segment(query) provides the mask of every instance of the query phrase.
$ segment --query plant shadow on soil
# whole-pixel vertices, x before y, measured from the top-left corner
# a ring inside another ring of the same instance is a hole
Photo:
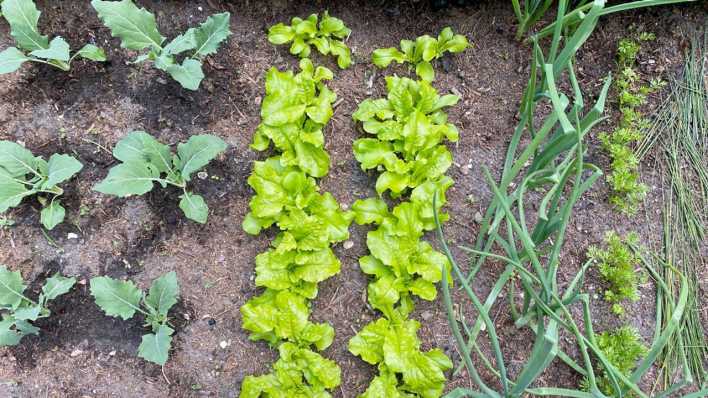
[[[143,326],[143,318],[140,314],[128,320],[107,316],[96,304],[90,293],[88,280],[84,279],[87,283],[83,284],[77,282],[70,292],[48,303],[52,315],[38,320],[33,324],[40,329],[39,335],[30,335],[23,338],[20,344],[9,349],[17,361],[17,366],[21,369],[30,369],[36,366],[37,357],[43,353],[57,348],[76,347],[73,349],[115,355],[136,356],[143,335],[150,331]],[[187,326],[193,317],[194,311],[188,303],[180,299],[176,305],[171,308],[169,315],[171,324],[175,330],[174,336],[179,336],[180,330]],[[38,295],[45,280],[60,270],[60,266],[55,262],[50,262],[45,266],[45,271],[32,282],[25,293],[34,298]],[[176,345],[177,339],[173,341],[173,351]]]

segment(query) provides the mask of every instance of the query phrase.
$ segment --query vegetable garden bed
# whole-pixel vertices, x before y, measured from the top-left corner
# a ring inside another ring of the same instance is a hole
[[[445,234],[454,255],[465,268],[467,255],[458,245],[474,246],[485,210],[494,196],[481,169],[486,165],[495,179],[501,175],[505,153],[519,117],[517,110],[529,74],[530,45],[516,40],[516,17],[507,2],[488,2],[433,12],[426,1],[356,5],[342,1],[307,4],[283,1],[139,1],[155,14],[160,33],[171,39],[204,22],[211,15],[229,11],[231,36],[202,62],[203,77],[197,90],[186,89],[161,70],[145,64],[131,64],[138,52],[121,48],[87,1],[36,1],[41,12],[40,31],[62,36],[75,50],[87,43],[104,48],[108,62],[74,59],[68,72],[42,64],[25,65],[16,73],[0,75],[0,140],[16,141],[47,161],[54,153],[70,154],[84,165],[76,177],[62,183],[61,203],[66,209],[65,221],[48,231],[42,229],[41,204],[30,198],[0,217],[0,263],[22,273],[29,297],[37,297],[46,279],[57,273],[77,279],[72,290],[48,303],[53,316],[35,321],[41,333],[24,337],[19,345],[0,349],[0,395],[24,397],[143,397],[236,396],[246,376],[267,374],[280,354],[262,341],[250,341],[239,308],[264,291],[255,282],[256,255],[267,251],[278,232],[276,227],[245,231],[242,225],[255,192],[247,183],[255,164],[284,151],[271,148],[259,153],[250,147],[261,118],[268,69],[301,71],[300,59],[288,53],[288,45],[275,46],[267,41],[268,27],[327,10],[352,30],[343,40],[351,50],[352,64],[313,52],[310,58],[334,72],[325,85],[335,94],[332,116],[324,124],[324,148],[330,159],[329,171],[314,170],[320,193],[329,192],[346,211],[359,199],[375,197],[379,170],[363,171],[351,146],[365,134],[351,116],[365,99],[387,97],[386,75],[415,77],[415,71],[394,62],[384,70],[371,64],[371,52],[426,34],[436,37],[446,26],[467,38],[471,46],[461,53],[444,55],[432,63],[437,93],[460,96],[458,104],[444,108],[448,121],[459,129],[459,142],[445,142],[454,163],[447,173],[455,183],[447,192]],[[603,19],[577,55],[576,75],[589,104],[598,98],[607,73],[614,70],[617,44],[629,31],[654,33],[657,39],[643,44],[637,68],[648,78],[668,78],[681,70],[687,30],[707,24],[708,10],[702,3],[618,13]],[[350,353],[347,345],[353,336],[382,315],[367,302],[368,277],[359,269],[359,258],[368,255],[367,233],[377,227],[350,223],[349,236],[329,239],[342,271],[319,282],[317,296],[311,301],[310,322],[331,324],[335,333],[333,343],[319,353],[341,367],[341,385],[331,391],[335,397],[354,397],[365,390],[378,370]],[[602,177],[576,204],[561,254],[558,280],[568,285],[587,259],[587,247],[601,244],[607,230],[636,231],[645,246],[661,248],[663,180],[648,159],[640,165],[641,180],[649,187],[647,197],[633,218],[613,210],[607,184]],[[199,172],[190,168],[189,195],[182,181],[125,199],[93,190],[119,162],[110,151],[133,130],[146,131],[181,155],[178,144],[209,133],[217,137],[212,160]],[[173,331],[169,361],[162,367],[136,356],[145,333],[141,316],[125,320],[108,316],[93,301],[91,278],[99,276],[131,280],[146,292],[154,280],[173,271],[177,274],[180,300],[170,310],[170,327]],[[583,288],[591,295],[595,331],[608,330],[627,323],[637,328],[645,342],[651,342],[655,320],[655,297],[652,283],[642,284],[637,302],[626,304],[624,318],[619,319],[602,297],[605,289],[598,269],[590,268]],[[441,300],[417,300],[409,317],[420,322],[421,352],[438,348],[452,360],[453,369],[446,371],[446,391],[470,385],[467,373],[451,374],[460,361]],[[535,337],[528,329],[516,329],[507,311],[497,304],[491,310],[510,375],[520,372]],[[612,95],[606,115],[610,117],[591,132],[586,160],[606,171],[610,162],[597,134],[612,130],[618,116]],[[537,382],[575,389],[583,378],[557,360]],[[486,296],[505,265],[491,261],[478,273],[472,289]],[[0,23],[0,49],[14,45],[7,23]],[[209,207],[180,205],[180,196],[199,195]],[[650,95],[642,110],[649,111],[660,105],[661,95]],[[466,319],[475,319],[472,308],[457,309]],[[427,232],[422,239],[438,247],[434,233]],[[493,375],[481,367],[481,377],[493,381]],[[562,339],[561,345],[573,355],[572,346]],[[481,349],[491,358],[491,348],[483,345]],[[706,286],[698,302],[706,303]],[[454,298],[465,295],[454,287]],[[572,315],[582,319],[580,307]],[[651,373],[643,382],[651,386]],[[430,76],[426,65],[421,75]]]

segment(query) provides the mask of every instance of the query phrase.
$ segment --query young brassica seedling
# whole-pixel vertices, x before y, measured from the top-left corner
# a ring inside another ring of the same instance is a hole
[[[309,58],[312,45],[323,55],[332,55],[336,57],[338,65],[341,69],[347,69],[351,64],[351,50],[342,42],[351,32],[340,19],[332,17],[325,11],[323,17],[318,23],[318,14],[312,14],[306,19],[296,17],[292,19],[290,26],[280,23],[271,27],[268,32],[268,39],[272,44],[279,45],[292,42],[289,52],[302,58]]]
[[[77,56],[90,60],[101,62],[106,60],[104,50],[92,44],[87,44],[71,56],[69,44],[59,35],[50,41],[48,36],[41,34],[38,29],[38,22],[40,14],[32,0],[4,0],[1,5],[2,15],[10,24],[11,34],[15,40],[17,47],[10,47],[0,52],[0,74],[15,72],[24,62],[36,62],[50,65],[65,71],[70,70],[71,63]]]
[[[110,29],[113,36],[121,39],[121,47],[138,51],[149,49],[149,52],[138,57],[134,62],[139,63],[147,60],[152,61],[155,67],[166,72],[183,87],[190,90],[197,90],[204,76],[202,69],[202,61],[206,56],[216,53],[220,45],[231,33],[229,29],[230,23],[230,16],[229,12],[212,15],[197,28],[191,28],[164,46],[165,39],[158,30],[154,15],[143,8],[139,8],[130,0],[112,1],[92,0],[92,5],[105,25]],[[176,60],[175,56],[189,51],[193,52],[184,58],[181,64]]]
[[[4,265],[0,265],[0,310],[4,312],[0,323],[0,346],[10,346],[17,345],[23,337],[29,334],[38,334],[40,329],[30,323],[40,318],[48,317],[51,313],[47,306],[48,301],[52,300],[68,292],[76,282],[76,278],[68,278],[57,274],[47,279],[37,300],[34,301],[24,295],[26,287],[19,271],[10,272]]]
[[[144,131],[133,131],[118,142],[113,150],[113,156],[123,163],[111,168],[107,177],[94,187],[96,191],[121,197],[144,194],[152,190],[156,181],[164,188],[169,184],[181,188],[183,192],[179,205],[187,218],[203,224],[207,221],[208,207],[202,197],[187,191],[187,184],[191,179],[192,174],[204,167],[220,153],[226,149],[226,143],[220,138],[213,135],[194,135],[185,143],[177,144],[177,154],[173,154],[167,145],[161,143]]]
[[[18,206],[25,197],[36,195],[43,208],[40,214],[42,223],[46,229],[50,230],[63,221],[65,216],[65,210],[61,204],[59,198],[64,191],[57,185],[71,178],[82,169],[83,165],[73,157],[65,154],[54,154],[50,157],[48,162],[40,157],[36,157],[28,150],[19,144],[9,141],[0,141],[0,215],[10,208]]]
[[[175,272],[169,272],[154,280],[147,294],[141,290],[131,281],[122,281],[106,277],[95,277],[90,280],[90,290],[95,299],[96,303],[108,316],[117,317],[127,321],[140,312],[145,318],[145,326],[151,328],[152,332],[142,336],[142,340],[138,352],[138,356],[146,360],[163,366],[168,359],[174,331],[169,325],[168,318],[168,313],[170,309],[178,300],[180,289]]]
[[[445,52],[455,53],[459,53],[465,50],[469,45],[467,38],[459,34],[454,34],[450,27],[446,27],[440,33],[436,39],[428,35],[419,36],[415,41],[409,40],[401,40],[400,45],[400,50],[393,47],[389,48],[384,48],[375,50],[372,55],[372,61],[378,68],[384,68],[394,61],[400,64],[406,62],[415,67],[416,74],[423,80],[430,82],[434,81],[435,75],[431,62],[435,59],[442,57]]]

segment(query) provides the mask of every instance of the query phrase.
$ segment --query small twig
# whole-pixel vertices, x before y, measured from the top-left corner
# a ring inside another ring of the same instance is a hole
[[[171,385],[171,383],[167,376],[166,376],[164,368],[164,364],[161,368],[162,373],[163,377],[168,385]]]
[[[112,155],[112,152],[102,145],[92,140],[85,138],[82,137],[81,139],[82,141],[90,143],[96,146],[100,149],[103,150],[109,154]]]

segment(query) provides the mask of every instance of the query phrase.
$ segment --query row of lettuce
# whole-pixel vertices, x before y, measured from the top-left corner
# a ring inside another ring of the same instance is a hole
[[[363,170],[381,170],[376,182],[377,197],[358,200],[346,211],[329,192],[320,193],[316,180],[328,174],[330,159],[324,148],[324,130],[333,113],[336,96],[324,83],[334,77],[330,69],[314,65],[308,57],[312,45],[322,53],[336,56],[339,67],[349,66],[349,51],[341,41],[350,31],[341,21],[326,14],[319,24],[316,14],[306,19],[294,18],[291,25],[278,24],[270,28],[268,39],[274,44],[291,43],[290,52],[301,57],[299,73],[271,68],[265,76],[266,93],[261,106],[261,122],[254,135],[252,148],[261,152],[273,147],[277,155],[255,163],[248,182],[255,192],[242,228],[254,236],[275,225],[279,232],[268,250],[256,256],[256,285],[266,289],[241,307],[243,326],[254,341],[262,340],[277,348],[280,356],[268,374],[244,378],[240,397],[281,396],[330,396],[329,391],[341,384],[341,372],[337,364],[318,353],[333,344],[334,330],[330,324],[310,322],[311,302],[318,294],[317,284],[339,273],[341,265],[331,246],[348,239],[350,222],[375,225],[366,237],[369,254],[359,259],[360,269],[372,277],[367,290],[368,303],[382,314],[349,340],[349,351],[377,368],[379,372],[361,397],[404,396],[437,397],[442,394],[446,378],[443,372],[453,366],[450,360],[439,348],[423,352],[417,333],[421,323],[408,317],[414,309],[414,297],[433,301],[437,294],[435,283],[449,277],[447,258],[422,239],[425,232],[434,229],[433,198],[438,212],[445,203],[445,192],[454,182],[444,174],[452,164],[452,156],[443,141],[457,142],[459,130],[448,121],[444,109],[457,103],[457,95],[439,95],[430,82],[433,78],[431,62],[446,51],[460,52],[468,46],[467,40],[446,27],[436,39],[428,36],[400,43],[403,50],[385,49],[374,52],[375,65],[383,67],[393,61],[413,63],[422,80],[391,76],[386,78],[387,98],[364,99],[353,116],[368,136],[354,141],[354,153]],[[390,210],[385,194],[401,202]]]

